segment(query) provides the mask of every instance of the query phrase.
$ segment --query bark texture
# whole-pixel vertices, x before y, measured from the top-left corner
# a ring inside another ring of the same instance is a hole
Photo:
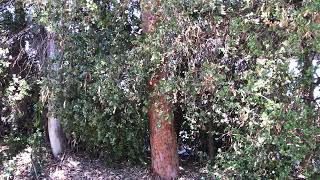
[[[150,137],[151,149],[151,159],[152,161],[151,166],[153,173],[163,179],[173,179],[177,177],[179,168],[178,164],[177,145],[177,139],[174,126],[172,111],[171,105],[167,101],[163,95],[151,97],[149,111],[148,113],[151,133]]]

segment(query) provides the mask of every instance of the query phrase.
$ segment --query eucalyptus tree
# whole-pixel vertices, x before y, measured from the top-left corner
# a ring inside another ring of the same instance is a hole
[[[57,114],[56,106],[59,104],[56,102],[56,95],[55,91],[50,90],[52,91],[49,93],[47,109],[48,109],[47,117],[48,123],[47,121],[48,127],[48,133],[52,152],[55,158],[59,158],[59,157],[64,151],[66,147],[66,143],[65,136],[61,123],[61,119]],[[48,74],[46,78],[51,84],[56,84],[59,83],[54,81],[60,80],[60,78],[56,78],[58,70],[60,63],[59,64],[58,54],[59,52],[56,46],[55,35],[56,34],[48,29],[46,31],[47,37],[47,41],[45,45],[46,45],[47,54],[46,58],[47,58]]]

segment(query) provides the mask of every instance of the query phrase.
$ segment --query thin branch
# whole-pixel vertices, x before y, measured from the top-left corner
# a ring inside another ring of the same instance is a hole
[[[4,38],[1,42],[2,43],[8,45],[13,39],[18,37],[19,36],[20,36],[25,33],[31,29],[31,27],[26,27],[26,28],[22,30],[18,33],[7,39]]]

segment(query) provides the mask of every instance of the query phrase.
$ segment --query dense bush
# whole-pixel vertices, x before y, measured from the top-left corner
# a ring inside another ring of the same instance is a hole
[[[48,75],[39,74],[33,75],[33,79],[44,80],[40,94],[45,95],[51,94],[56,105],[55,110],[61,119],[72,144],[76,147],[82,147],[105,158],[122,160],[127,159],[141,161],[145,158],[144,148],[148,135],[148,120],[147,115],[148,97],[158,93],[164,95],[174,108],[173,116],[183,122],[176,122],[183,142],[199,148],[204,142],[213,172],[222,172],[226,176],[244,179],[302,177],[310,177],[319,173],[319,105],[316,100],[319,86],[319,39],[320,5],[318,1],[188,1],[170,0],[147,4],[146,8],[155,15],[150,19],[155,25],[148,35],[143,34],[139,1],[98,1],[56,2],[40,4],[30,3],[36,12],[35,20],[56,32],[56,44],[60,53],[52,63],[57,65],[57,71],[48,71]],[[33,90],[37,93],[26,76],[19,77],[8,71],[12,65],[7,57],[1,56],[0,73],[6,80],[1,80],[1,106],[8,106],[12,102],[21,102],[19,98],[12,101],[12,97],[20,98]],[[160,84],[152,92],[148,87],[149,80],[160,78]],[[165,77],[158,77],[158,72],[168,72]],[[10,47],[1,47],[4,51]]]
[[[37,106],[43,103],[38,99],[40,95],[41,73],[41,68],[43,68],[43,40],[45,36],[43,33],[43,26],[34,23],[28,11],[30,7],[26,6],[23,1],[1,1],[0,4],[0,119],[0,169],[5,168],[3,178],[9,177],[14,169],[14,159],[16,155],[31,146],[34,147],[36,143],[43,145],[41,140],[46,139],[44,135],[35,140],[34,135],[42,134],[44,126],[42,119],[41,110]],[[33,155],[35,155],[33,150]]]
[[[56,60],[60,67],[57,75],[53,74],[46,84],[52,89],[59,107],[56,108],[60,115],[65,128],[72,139],[74,145],[76,145],[94,153],[100,152],[99,156],[109,159],[115,159],[122,160],[126,159],[143,161],[145,157],[144,150],[145,142],[148,141],[147,134],[147,123],[146,114],[143,110],[145,103],[144,99],[147,95],[145,90],[146,84],[143,80],[139,80],[140,76],[137,68],[132,68],[135,64],[129,60],[126,54],[134,45],[137,34],[135,27],[139,19],[131,14],[134,8],[138,8],[136,4],[131,4],[131,8],[124,4],[114,3],[106,4],[102,6],[98,6],[98,2],[82,2],[70,11],[64,11],[60,12],[55,9],[50,13],[55,13],[60,18],[64,20],[64,26],[55,26],[55,31],[59,32],[60,41],[63,42],[62,53]]]
[[[154,33],[141,43],[141,47],[136,54],[144,54],[137,59],[143,59],[151,74],[163,64],[169,72],[169,78],[163,81],[158,90],[166,93],[169,99],[183,108],[185,120],[192,129],[190,136],[194,136],[204,128],[208,135],[212,134],[212,155],[218,154],[215,163],[216,170],[222,169],[229,175],[248,179],[296,176],[309,176],[318,172],[317,158],[319,141],[315,138],[319,133],[319,120],[317,112],[318,106],[314,100],[314,95],[316,85],[313,73],[317,67],[312,65],[312,61],[319,63],[317,58],[319,50],[318,42],[320,38],[317,34],[319,25],[316,21],[318,8],[313,1],[300,3],[290,2],[250,2],[210,3],[199,1],[170,1],[154,7],[154,13],[158,15],[157,27]]]

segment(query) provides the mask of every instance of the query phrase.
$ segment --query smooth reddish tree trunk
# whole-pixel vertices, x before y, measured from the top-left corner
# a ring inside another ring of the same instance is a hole
[[[166,99],[164,95],[160,95],[151,97],[149,109],[148,113],[151,133],[150,137],[151,149],[151,159],[152,161],[151,166],[153,173],[163,179],[173,179],[177,177],[179,168],[178,164],[177,145],[177,140],[174,125],[172,111],[170,104]]]
[[[178,163],[177,144],[177,139],[175,130],[174,126],[173,111],[170,102],[166,98],[165,94],[161,94],[152,95],[149,100],[150,105],[149,106],[148,113],[150,128],[151,136],[150,134],[151,154],[151,168],[154,175],[159,177],[162,179],[173,179],[177,178],[178,174],[179,167]],[[142,19],[143,23],[142,25],[143,31],[147,34],[151,34],[155,32],[155,28],[156,18],[150,10],[151,3],[149,2],[146,4],[142,4]],[[149,82],[151,93],[159,84],[159,79],[165,79],[167,74],[165,71],[159,71]]]

